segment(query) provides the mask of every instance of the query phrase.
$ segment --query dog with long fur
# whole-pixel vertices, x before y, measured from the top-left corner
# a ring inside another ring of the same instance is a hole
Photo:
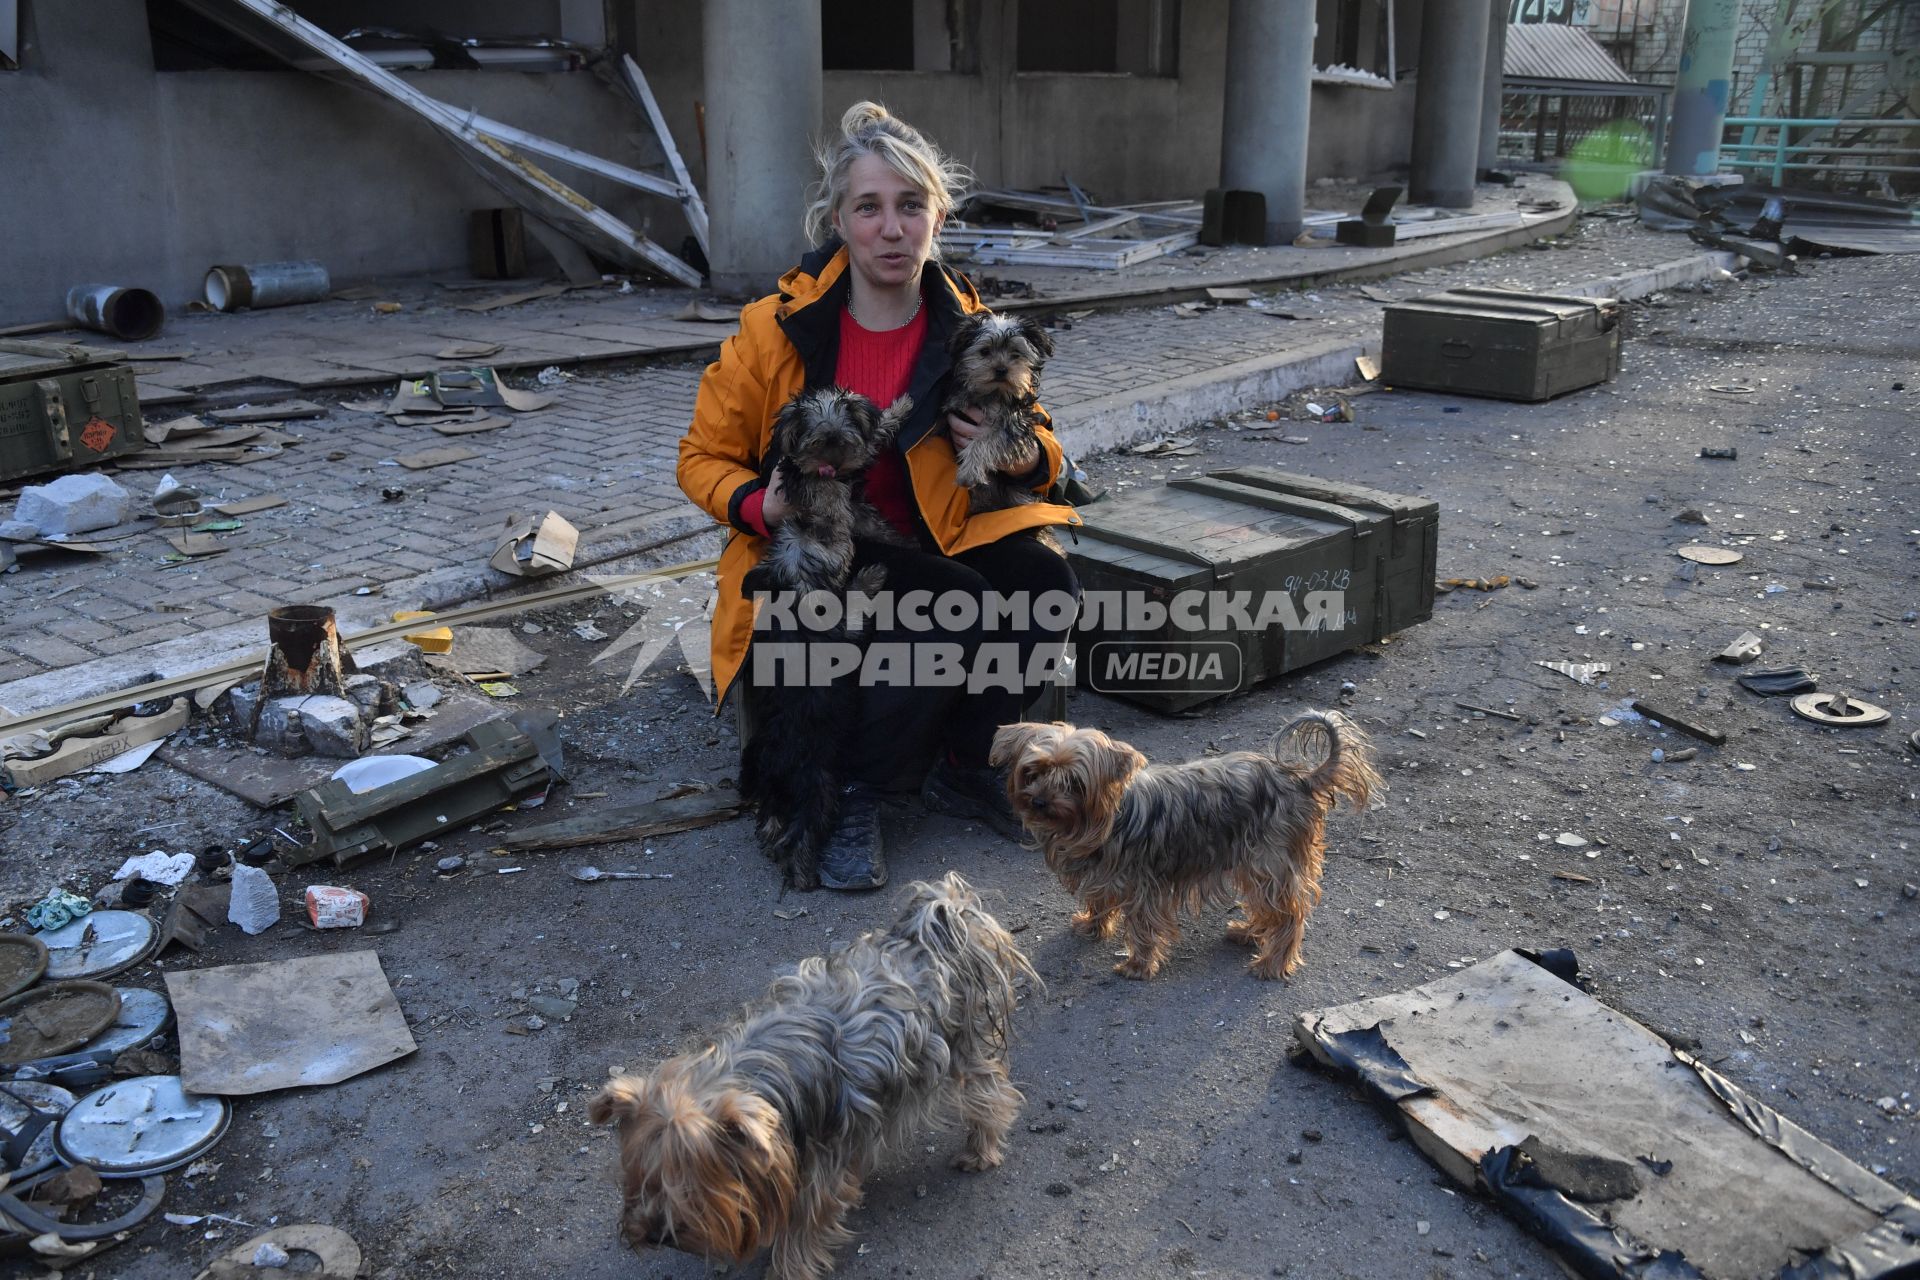
[[[952,387],[944,411],[970,410],[982,414],[979,433],[957,451],[957,480],[970,491],[970,510],[984,513],[1039,500],[1006,473],[1006,469],[1036,456],[1039,378],[1054,349],[1051,336],[1033,319],[978,311],[962,318],[949,341]]]
[[[1341,799],[1362,810],[1381,786],[1364,732],[1339,713],[1308,712],[1284,727],[1267,753],[1241,751],[1174,765],[1152,764],[1136,749],[1099,731],[1065,724],[1016,723],[997,731],[989,760],[1006,771],[1007,794],[1016,813],[1043,852],[1047,866],[1081,905],[1070,926],[1084,937],[1122,935],[1129,951],[1114,971],[1124,977],[1147,980],[1157,972],[1180,933],[1180,918],[1217,901],[1236,899],[1245,915],[1229,924],[1228,937],[1253,947],[1251,973],[1266,980],[1288,976],[1298,968],[1306,920],[1320,899],[1327,815]],[[1308,740],[1324,742],[1324,758],[1315,763],[1304,754]]]
[[[774,982],[767,1000],[701,1050],[670,1059],[648,1075],[614,1078],[588,1105],[591,1122],[618,1124],[624,1198],[620,1232],[631,1247],[664,1246],[741,1265],[770,1246],[770,1280],[816,1280],[831,1270],[833,1252],[852,1238],[845,1222],[884,1152],[929,1122],[958,1116],[967,1133],[956,1167],[975,1172],[997,1167],[1023,1098],[1010,1081],[1007,1060],[1019,979],[1040,986],[1032,966],[964,879],[951,872],[939,883],[915,882],[892,926],[864,934],[839,953],[805,960],[794,974]]]
[[[834,386],[801,392],[782,407],[773,427],[774,465],[790,507],[759,563],[743,577],[742,592],[786,594],[792,601],[816,591],[843,597],[850,587],[872,595],[884,580],[878,565],[853,575],[854,538],[900,539],[858,491],[867,470],[895,436],[913,403],[905,396],[883,412],[867,398]],[[756,806],[758,840],[767,857],[781,868],[785,886],[809,891],[818,887],[818,858],[838,819],[840,788],[838,762],[820,744],[830,742],[851,711],[856,692],[849,683],[756,684],[751,678],[741,683],[754,733],[741,751],[740,790]],[[847,639],[846,627],[794,630],[776,622],[756,627],[754,642],[807,644]]]

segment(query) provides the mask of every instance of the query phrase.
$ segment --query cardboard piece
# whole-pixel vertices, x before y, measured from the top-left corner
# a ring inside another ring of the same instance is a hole
[[[226,424],[250,423],[325,416],[326,407],[306,400],[294,400],[262,405],[251,405],[213,411],[207,415],[215,421]]]
[[[578,530],[554,511],[539,517],[509,516],[489,563],[492,567],[502,572],[524,577],[539,577],[563,571],[571,567],[579,537]]]
[[[495,415],[486,415],[468,419],[456,418],[434,422],[430,424],[437,433],[448,436],[454,436],[494,430],[511,426],[513,420]]]
[[[423,470],[475,458],[480,456],[471,450],[457,446],[446,446],[400,456],[395,459],[401,466],[411,470]]]
[[[230,517],[237,517],[285,506],[288,500],[278,495],[263,495],[250,498],[240,499],[216,505],[211,509],[222,515]]]
[[[570,284],[557,284],[534,289],[496,296],[478,303],[462,305],[459,309],[472,312],[485,312],[530,301],[562,295],[574,287]]]
[[[336,1083],[416,1052],[417,1045],[374,951],[362,950],[270,962],[168,972],[165,981],[177,1018],[183,1088],[189,1093],[233,1096]]]
[[[62,741],[52,753],[37,758],[6,760],[4,767],[10,784],[17,788],[30,787],[104,764],[142,745],[170,735],[187,724],[190,712],[189,700],[183,696],[173,699],[166,710],[153,716],[137,717],[127,713],[113,717],[98,732]]]
[[[445,406],[469,406],[504,407],[524,412],[547,408],[553,401],[553,397],[518,390],[501,381],[496,371],[489,367],[478,367],[467,370],[434,372],[429,381],[434,397]]]
[[[670,318],[678,322],[734,324],[740,319],[739,308],[729,308],[697,299],[689,302]]]

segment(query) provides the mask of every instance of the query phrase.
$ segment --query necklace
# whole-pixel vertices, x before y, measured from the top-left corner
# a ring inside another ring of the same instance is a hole
[[[916,290],[914,304],[906,319],[892,329],[903,328],[914,320],[920,310],[924,295]],[[849,289],[846,307],[849,314],[857,324],[862,323],[854,307],[852,291]],[[892,330],[869,330],[875,332],[888,332]],[[863,328],[868,327],[862,324]]]

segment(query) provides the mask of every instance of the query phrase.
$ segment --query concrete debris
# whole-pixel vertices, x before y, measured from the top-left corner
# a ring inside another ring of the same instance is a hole
[[[96,474],[62,476],[47,485],[31,486],[23,490],[16,506],[15,519],[32,526],[40,537],[60,538],[113,527],[125,522],[132,516],[133,496],[107,476]]]

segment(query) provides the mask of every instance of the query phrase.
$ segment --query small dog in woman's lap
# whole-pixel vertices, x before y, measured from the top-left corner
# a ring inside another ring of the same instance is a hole
[[[975,1173],[997,1167],[1023,1098],[1010,1081],[1007,1058],[1020,980],[1040,987],[1037,973],[964,879],[953,872],[937,883],[916,882],[892,926],[865,933],[837,954],[804,960],[793,975],[776,980],[765,1002],[700,1050],[672,1058],[647,1075],[616,1077],[587,1106],[590,1122],[618,1124],[624,1195],[620,1233],[635,1250],[658,1245],[741,1265],[770,1246],[769,1280],[817,1280],[831,1269],[833,1252],[852,1238],[844,1219],[861,1203],[863,1183],[883,1157],[931,1121],[959,1118],[967,1133],[955,1166]]]
[[[1038,497],[1007,474],[1007,469],[1033,458],[1037,445],[1039,378],[1054,349],[1051,336],[1031,318],[976,312],[961,320],[948,343],[952,362],[952,385],[945,411],[980,414],[980,432],[957,450],[957,480],[969,490],[971,510],[979,514],[1037,501]]]
[[[772,475],[778,475],[789,508],[785,520],[773,529],[762,560],[743,577],[742,592],[750,597],[767,594],[784,597],[784,610],[763,610],[756,625],[753,646],[806,644],[855,638],[843,622],[819,630],[777,620],[806,615],[795,603],[811,592],[827,592],[844,602],[850,590],[872,595],[885,579],[877,565],[853,574],[854,538],[899,541],[899,536],[860,493],[865,473],[896,434],[913,403],[904,396],[884,412],[865,397],[833,386],[800,392],[781,409],[774,426]],[[816,685],[803,678],[809,663],[771,663],[777,674],[803,676],[797,683],[756,683],[752,676],[740,682],[753,732],[742,751],[740,792],[757,807],[757,835],[763,851],[782,871],[785,886],[808,891],[819,887],[818,860],[838,818],[841,780],[837,760],[822,744],[834,742],[852,711],[856,691],[846,680]]]
[[[1262,979],[1286,977],[1298,968],[1307,918],[1320,899],[1327,816],[1341,799],[1362,810],[1382,787],[1365,733],[1338,712],[1307,712],[1282,729],[1267,752],[1240,751],[1173,765],[1150,763],[1140,751],[1099,731],[1066,724],[1016,723],[997,731],[989,759],[1005,769],[1010,804],[1042,851],[1048,867],[1081,905],[1070,926],[1083,937],[1108,938],[1119,932],[1129,951],[1113,970],[1125,978],[1151,979],[1180,935],[1180,920],[1213,902],[1237,900],[1245,916],[1228,924],[1228,938],[1254,948],[1250,971]],[[1304,748],[1314,739],[1324,743],[1324,757],[1314,762]]]

